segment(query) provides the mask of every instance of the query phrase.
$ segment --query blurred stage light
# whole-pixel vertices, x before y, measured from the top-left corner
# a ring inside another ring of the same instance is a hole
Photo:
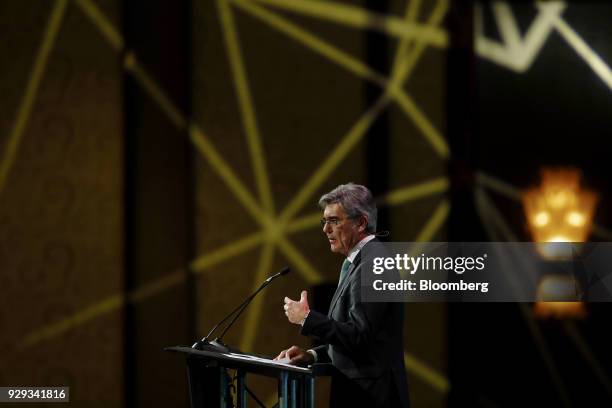
[[[571,261],[579,246],[571,246],[564,244],[570,242],[586,242],[592,227],[593,216],[598,197],[595,192],[580,188],[580,171],[572,168],[548,168],[541,171],[541,184],[528,190],[522,194],[522,200],[529,228],[533,241],[538,243],[537,249],[545,262],[560,261]],[[583,302],[572,301],[580,291],[574,277],[555,273],[543,277],[538,286],[537,299],[534,309],[535,316],[543,318],[584,318],[587,311]]]
[[[555,249],[563,247],[547,244],[558,242],[586,242],[591,229],[593,216],[597,199],[597,193],[580,188],[580,172],[576,169],[566,168],[542,169],[542,181],[540,185],[532,188],[523,193],[522,198],[530,232],[534,241],[543,244],[539,246],[540,254],[547,259],[556,259],[565,257],[564,251],[557,253]]]

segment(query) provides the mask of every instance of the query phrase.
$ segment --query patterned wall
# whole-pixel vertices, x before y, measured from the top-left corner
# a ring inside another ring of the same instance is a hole
[[[120,406],[122,399],[122,322],[118,308],[89,321],[84,309],[121,292],[122,282],[122,174],[121,73],[116,55],[74,4],[61,1],[0,2],[0,49],[4,57],[0,69],[0,161],[2,168],[0,186],[0,385],[70,385],[73,406]],[[118,18],[118,2],[105,2],[105,10],[114,18]]]
[[[393,241],[444,240],[448,212],[446,166],[450,154],[445,141],[445,62],[449,38],[442,26],[450,1],[390,1],[387,15],[372,13],[361,1],[327,1],[225,0],[193,2],[193,118],[179,112],[131,50],[124,50],[120,27],[120,1],[67,0],[0,2],[0,51],[4,57],[0,71],[0,385],[71,385],[73,406],[120,406],[124,401],[121,309],[127,300],[123,297],[122,69],[134,76],[144,92],[177,129],[189,134],[196,157],[196,258],[190,266],[196,277],[198,332],[203,333],[271,273],[289,263],[294,273],[268,288],[225,339],[241,349],[271,355],[290,344],[309,345],[295,327],[287,323],[280,308],[284,295],[297,296],[301,289],[336,281],[340,258],[330,253],[318,227],[317,197],[337,185],[349,181],[366,183],[370,162],[364,135],[381,112],[389,114],[390,142],[388,191],[379,193],[380,206],[387,206]],[[493,8],[476,7],[475,51],[496,92],[531,71],[563,82],[563,69],[551,76],[546,64],[558,57],[577,66],[580,80],[565,82],[570,86],[587,85],[598,99],[588,124],[603,123],[612,80],[609,67],[610,55],[601,27],[592,22],[606,17],[591,6],[566,8],[560,2],[514,8],[506,2],[496,2]],[[406,360],[414,405],[442,406],[451,386],[446,376],[445,311],[441,305],[406,305]],[[380,31],[388,36],[391,70],[381,73],[366,64],[365,37],[368,30]],[[130,297],[130,301],[152,300],[154,308],[162,305],[153,296],[186,282],[179,270],[139,288]],[[576,326],[566,326],[597,380],[609,388],[609,379]],[[487,188],[515,202],[519,189],[490,174],[476,174],[480,195]],[[579,150],[569,149],[568,157],[588,157],[587,166],[605,161],[606,151],[584,142]],[[254,379],[252,385],[271,405],[274,382]],[[366,81],[385,90],[380,98],[366,103],[363,92]],[[482,214],[486,225],[504,225],[489,206]],[[598,224],[595,236],[610,240],[609,230]],[[500,148],[497,139],[486,139],[486,152]],[[489,167],[499,169],[501,162],[493,158]],[[322,383],[320,396],[323,401],[328,388]],[[584,86],[566,94],[584,94]],[[519,95],[513,84],[506,95]],[[555,385],[564,402],[563,386]],[[511,134],[503,140],[516,144]],[[486,106],[495,115],[494,103]]]
[[[306,346],[310,344],[284,316],[281,307],[284,295],[297,297],[301,289],[337,281],[341,258],[330,252],[317,223],[321,215],[316,203],[321,194],[344,182],[367,183],[365,132],[376,117],[385,110],[390,115],[390,158],[380,158],[379,166],[390,166],[389,190],[380,194],[380,203],[388,207],[393,240],[444,240],[444,221],[449,210],[444,196],[447,184],[444,172],[448,149],[444,140],[444,91],[446,31],[440,30],[449,2],[391,2],[390,15],[376,15],[357,2],[337,2],[329,6],[321,3],[292,7],[290,3],[269,2],[219,1],[194,4],[194,122],[218,151],[222,165],[205,153],[197,162],[197,247],[200,255],[192,265],[198,280],[198,331],[203,334],[267,277],[287,264],[293,268],[292,274],[268,287],[225,338],[227,343],[252,352],[272,355],[291,344]],[[433,305],[407,306],[406,333],[406,359],[415,403],[440,405],[449,386],[444,376],[444,309]],[[405,40],[396,32],[389,32],[389,54],[395,56],[393,70],[378,73],[365,63],[366,24],[342,20],[348,11],[402,25],[417,22],[432,29],[418,42]],[[363,95],[366,80],[384,89],[395,76],[401,85],[368,106]],[[273,402],[274,382],[262,379],[252,381],[261,398]],[[319,404],[325,406],[327,386],[321,381]]]

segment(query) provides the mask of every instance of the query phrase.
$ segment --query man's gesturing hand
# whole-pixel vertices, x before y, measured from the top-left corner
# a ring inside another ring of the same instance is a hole
[[[287,297],[284,298],[284,307],[285,313],[291,323],[300,324],[305,318],[310,310],[307,299],[307,291],[303,290],[299,301],[295,301]]]
[[[288,349],[281,352],[274,360],[280,360],[284,358],[289,358],[289,364],[295,365],[304,364],[310,364],[314,362],[314,356],[311,354],[296,346],[293,346]]]

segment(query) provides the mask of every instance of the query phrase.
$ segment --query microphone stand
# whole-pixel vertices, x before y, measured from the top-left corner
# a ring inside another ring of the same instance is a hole
[[[195,342],[192,346],[193,349],[218,352],[223,353],[229,353],[232,349],[223,343],[222,339],[223,337],[254,298],[260,292],[275,279],[280,276],[287,274],[290,270],[289,267],[284,267],[280,272],[267,278],[259,287],[257,290],[212,328],[208,334],[203,338]],[[213,340],[209,340],[210,336],[214,333],[217,328],[232,316],[235,316],[225,328],[221,335]]]

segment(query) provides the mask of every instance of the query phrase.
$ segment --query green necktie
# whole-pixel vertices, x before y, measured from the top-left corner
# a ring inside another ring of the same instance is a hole
[[[351,265],[351,262],[346,257],[342,265],[341,270],[341,271],[338,285],[339,287],[345,278]]]

